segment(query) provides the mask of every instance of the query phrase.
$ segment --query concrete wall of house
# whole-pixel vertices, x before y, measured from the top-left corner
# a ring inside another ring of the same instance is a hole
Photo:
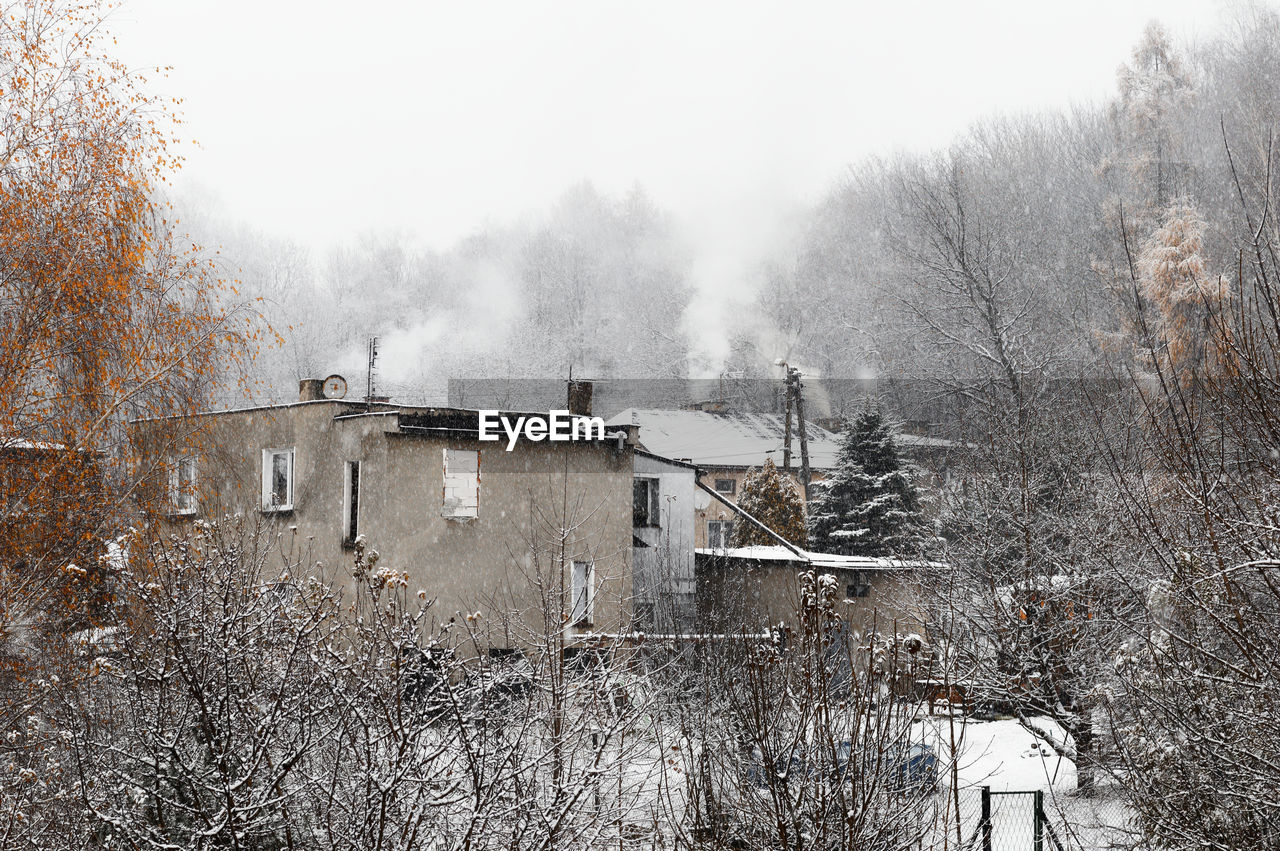
[[[697,566],[697,595],[700,629],[712,632],[735,631],[745,628],[754,631],[768,625],[798,627],[800,576],[803,569],[786,562],[709,559],[700,555]],[[839,612],[856,636],[874,631],[885,634],[925,633],[925,618],[917,578],[909,568],[863,571],[862,575],[871,581],[868,596],[848,597],[846,591],[855,581],[856,571],[839,569],[817,571],[834,575],[837,582]]]
[[[637,613],[653,612],[644,618],[639,628],[663,632],[692,630],[696,617],[694,559],[695,533],[695,470],[636,452],[634,458],[635,477],[655,478],[659,481],[660,508],[659,527],[634,527],[634,536],[649,546],[635,548],[633,556]]]
[[[280,544],[323,572],[332,571],[349,592],[352,554],[342,541],[344,462],[361,460],[360,529],[384,566],[409,574],[409,593],[422,589],[433,599],[436,623],[480,610],[493,646],[517,646],[544,630],[544,609],[550,607],[553,628],[567,611],[573,561],[592,562],[595,584],[593,622],[566,630],[571,634],[619,629],[629,615],[633,452],[612,443],[518,443],[513,451],[457,432],[400,434],[394,410],[347,418],[334,415],[363,411],[363,407],[328,401],[203,416],[198,436],[187,441],[199,451],[200,518],[211,519],[238,512],[270,525]],[[480,452],[480,498],[477,518],[461,520],[442,517],[443,461],[446,447]],[[274,512],[261,509],[262,450],[294,448],[294,500],[292,511]],[[160,421],[135,424],[135,445],[144,460],[172,450],[167,433],[174,425]],[[503,612],[516,615],[510,623],[501,623]],[[168,518],[179,526],[192,518]]]
[[[695,542],[698,549],[711,547],[708,523],[726,521],[735,522],[736,514],[722,503],[708,496],[704,500],[700,500],[701,506],[695,516]],[[734,484],[732,494],[721,492],[722,496],[737,505],[744,481],[751,468],[741,467],[725,467],[723,468],[701,468],[700,481],[709,488],[719,491],[716,480],[732,480]],[[795,483],[799,492],[799,480],[798,461],[794,461],[790,476]],[[811,471],[811,482],[817,482],[826,477],[822,471]]]

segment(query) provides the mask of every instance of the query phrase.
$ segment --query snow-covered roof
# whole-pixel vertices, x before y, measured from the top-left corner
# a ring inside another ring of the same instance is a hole
[[[700,467],[756,467],[770,457],[780,467],[783,460],[784,424],[781,415],[746,413],[716,413],[712,412],[629,408],[606,421],[607,425],[635,425],[640,427],[639,441],[648,451],[668,458],[685,459]],[[811,468],[824,469],[834,467],[838,447],[836,435],[812,423],[806,423]],[[792,465],[798,469],[800,461],[800,443],[798,434],[792,434]]]
[[[699,469],[693,464],[688,462],[667,457],[638,448],[634,451],[639,455],[652,459],[665,464],[696,470]]]
[[[785,428],[782,415],[774,414],[628,408],[606,421],[607,425],[634,425],[640,428],[639,439],[642,446],[652,453],[674,459],[685,459],[700,467],[756,467],[771,458],[778,467],[782,465]],[[806,428],[811,469],[832,469],[836,464],[839,435],[808,421]],[[897,434],[898,443],[906,449],[930,447],[944,448],[950,445],[948,441],[907,434]],[[792,466],[798,470],[800,462],[800,444],[798,432],[792,434]]]
[[[805,566],[821,569],[850,569],[887,570],[916,569],[934,565],[923,561],[907,561],[884,557],[852,556],[812,552],[800,549],[803,557],[781,545],[757,545],[742,547],[714,548],[699,548],[695,550],[697,555],[711,557],[722,557],[741,560],[789,562],[798,567]]]
[[[11,450],[65,451],[67,448],[65,444],[53,442],[32,441],[20,438],[11,438],[0,440],[0,449]]]
[[[39,441],[34,441],[23,438],[9,438],[0,440],[0,451],[31,452],[41,452],[66,453],[73,452],[87,454],[103,454],[101,450],[86,448],[77,448],[73,449],[65,444],[57,442]]]

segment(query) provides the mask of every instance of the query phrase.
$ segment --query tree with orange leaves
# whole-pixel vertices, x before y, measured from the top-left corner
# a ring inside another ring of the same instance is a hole
[[[1156,368],[1173,370],[1184,383],[1213,366],[1214,339],[1223,329],[1221,311],[1230,300],[1230,291],[1224,279],[1208,272],[1203,254],[1203,222],[1189,201],[1184,198],[1166,210],[1161,226],[1144,242],[1137,261],[1137,281],[1140,298],[1139,309],[1153,308],[1149,315],[1140,317],[1138,335],[1148,349],[1144,354]]]
[[[109,7],[97,1],[22,0],[0,8],[0,536],[0,575],[7,607],[0,617],[0,637],[23,621],[72,627],[91,619],[103,540],[120,517],[139,471],[127,471],[125,424],[130,417],[184,413],[196,406],[254,336],[250,318],[231,307],[234,290],[220,282],[213,266],[179,236],[158,193],[182,159],[173,152],[179,123],[168,102],[144,91],[145,80],[108,55],[104,19]]]
[[[126,423],[132,417],[187,413],[199,404],[256,337],[252,317],[233,308],[234,290],[220,281],[213,266],[179,235],[158,193],[181,159],[172,153],[178,124],[167,103],[143,90],[144,81],[106,53],[111,41],[102,28],[108,8],[96,0],[0,0],[0,725],[3,762],[18,779],[0,789],[0,819],[5,847],[48,847],[40,832],[65,822],[67,812],[38,768],[58,749],[47,730],[47,706],[77,677],[71,635],[122,621],[113,604],[111,575],[123,564],[120,550],[106,543],[126,527],[135,487],[150,471],[129,468]]]

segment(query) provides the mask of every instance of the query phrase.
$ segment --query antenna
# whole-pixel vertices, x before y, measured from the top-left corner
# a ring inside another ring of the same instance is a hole
[[[374,381],[376,360],[378,352],[378,339],[376,336],[369,339],[367,354],[366,397],[365,401],[370,402],[374,399],[375,393],[375,386]]]

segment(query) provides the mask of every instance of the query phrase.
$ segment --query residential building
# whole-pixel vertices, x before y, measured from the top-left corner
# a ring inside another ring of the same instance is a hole
[[[805,571],[832,575],[836,582],[836,600],[842,618],[854,636],[876,633],[887,635],[916,633],[924,636],[927,622],[922,595],[922,579],[935,564],[892,559],[820,554],[781,544],[777,545],[718,549],[699,548],[696,555],[696,579],[699,628],[710,633],[782,625],[795,628],[798,624],[800,576]]]
[[[515,646],[550,622],[561,622],[570,638],[631,629],[635,612],[656,624],[665,603],[671,613],[693,612],[693,539],[691,519],[695,469],[637,449],[634,426],[611,427],[568,442],[532,439],[482,441],[478,411],[320,398],[320,381],[304,381],[300,402],[205,413],[194,417],[140,420],[131,424],[137,462],[148,484],[141,497],[157,521],[180,529],[196,519],[214,520],[236,512],[269,525],[314,568],[344,577],[358,536],[380,553],[379,565],[408,573],[411,592],[421,589],[434,601],[437,622],[480,612],[496,646]],[[545,413],[501,413],[509,419],[545,417]],[[641,490],[652,514],[637,515]]]

